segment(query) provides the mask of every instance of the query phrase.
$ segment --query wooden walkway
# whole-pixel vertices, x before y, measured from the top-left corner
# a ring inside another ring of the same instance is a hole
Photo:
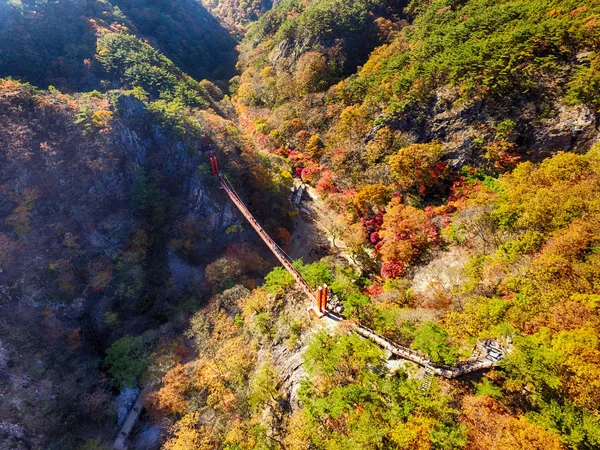
[[[143,401],[145,394],[145,390],[142,390],[138,396],[133,406],[128,413],[116,439],[113,444],[113,448],[116,450],[125,450],[127,446],[126,442],[139,418],[143,409]]]
[[[490,368],[497,364],[504,356],[507,350],[500,345],[497,341],[489,341],[485,343],[479,343],[486,353],[483,355],[474,355],[471,360],[462,362],[454,366],[449,366],[434,364],[427,357],[421,353],[395,343],[383,337],[374,331],[360,324],[350,322],[351,329],[356,333],[370,340],[394,355],[417,364],[425,368],[435,374],[448,379],[452,379],[477,371]],[[328,310],[327,316],[332,318],[337,321],[341,321],[346,320],[345,317]]]
[[[492,348],[497,349],[498,354],[489,351],[481,358],[476,360],[463,362],[453,366],[447,366],[432,364],[430,360],[425,357],[421,354],[411,349],[397,345],[375,333],[371,330],[361,325],[354,325],[353,329],[356,333],[369,339],[399,357],[417,364],[438,375],[448,379],[453,379],[467,374],[473,372],[490,368],[497,364],[503,357],[505,353],[497,343]]]

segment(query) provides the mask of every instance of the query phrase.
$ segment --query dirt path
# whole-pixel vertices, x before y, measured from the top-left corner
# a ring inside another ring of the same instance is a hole
[[[331,214],[327,206],[318,195],[315,189],[308,185],[304,185],[305,190],[301,204],[301,210],[298,216],[294,220],[294,232],[292,236],[290,249],[288,253],[292,258],[297,259],[302,258],[305,263],[310,263],[320,260],[323,256],[334,255],[346,259],[351,265],[356,266],[340,237],[336,238],[335,245],[324,221],[324,218]]]

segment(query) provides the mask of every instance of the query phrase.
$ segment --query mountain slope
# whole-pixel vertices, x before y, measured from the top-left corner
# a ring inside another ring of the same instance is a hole
[[[125,400],[143,385],[145,411],[130,443],[138,448],[285,449],[597,449],[600,445],[600,305],[600,136],[597,132],[599,87],[597,72],[600,2],[567,0],[360,0],[204,1],[204,5],[244,39],[230,91],[193,75],[226,75],[231,40],[198,2],[102,2],[16,2],[2,4],[7,31],[0,31],[2,73],[61,86],[43,91],[7,78],[0,81],[0,384],[0,433],[8,448],[105,448],[113,436],[115,419],[126,411]],[[207,164],[208,148],[256,218],[287,252],[297,251],[311,261],[293,263],[312,290],[326,283],[333,294],[329,303],[350,321],[317,320],[307,313],[308,300],[288,272],[276,263],[219,188]],[[502,361],[493,368],[453,380],[430,378],[426,369],[388,356],[374,343],[351,334],[356,321],[437,365],[458,365],[493,342],[504,350]],[[292,209],[289,190],[301,183],[313,185],[300,208]],[[54,41],[44,43],[44,29],[55,22],[65,26],[47,31]]]
[[[183,2],[156,2],[150,6],[142,2],[127,1],[109,2],[94,0],[69,0],[60,2],[38,1],[14,2],[3,0],[0,4],[0,77],[18,77],[42,87],[53,85],[64,90],[68,89],[78,91],[100,88],[101,74],[94,62],[97,38],[107,33],[132,33],[141,38],[147,38],[154,46],[191,75],[200,78],[225,79],[231,77],[235,60],[235,41],[199,3],[191,0]]]

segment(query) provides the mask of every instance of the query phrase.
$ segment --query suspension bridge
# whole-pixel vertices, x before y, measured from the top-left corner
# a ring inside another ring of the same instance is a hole
[[[223,190],[269,248],[285,269],[291,274],[302,291],[306,294],[311,304],[309,311],[319,318],[326,318],[337,322],[346,321],[354,332],[372,341],[395,356],[415,363],[425,368],[427,374],[435,374],[448,379],[453,379],[472,372],[490,368],[497,364],[508,350],[498,342],[489,340],[483,343],[476,344],[476,350],[469,360],[461,362],[453,366],[434,364],[426,355],[393,342],[361,324],[351,321],[347,321],[344,316],[334,311],[328,306],[329,288],[325,285],[319,288],[314,292],[293,265],[293,259],[270,237],[253,216],[235,190],[232,184],[221,170],[212,144],[208,142],[209,158],[212,172],[219,182]]]
[[[431,386],[433,376],[438,375],[448,379],[453,379],[472,372],[493,367],[501,360],[506,352],[505,348],[495,341],[488,341],[476,344],[476,350],[471,358],[454,366],[435,365],[424,355],[409,348],[397,344],[382,336],[365,326],[355,322],[349,321],[342,315],[332,310],[328,305],[330,293],[328,286],[320,286],[315,293],[293,265],[293,260],[265,231],[250,212],[226,176],[220,169],[219,163],[211,143],[207,141],[209,152],[209,160],[212,172],[227,195],[257,233],[286,270],[292,275],[297,284],[310,301],[309,311],[317,317],[349,324],[350,329],[359,335],[370,340],[396,357],[413,362],[425,368],[425,374],[421,389],[425,393]],[[128,413],[116,439],[113,444],[114,450],[125,450],[127,446],[127,441],[142,412],[143,406],[144,394],[140,393],[135,403]]]

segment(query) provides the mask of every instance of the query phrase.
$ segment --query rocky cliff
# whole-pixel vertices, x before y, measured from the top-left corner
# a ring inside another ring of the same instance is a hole
[[[0,347],[2,354],[0,385],[3,400],[0,409],[0,434],[9,443],[37,447],[58,438],[65,431],[75,432],[72,425],[113,424],[109,383],[100,371],[103,347],[123,333],[138,333],[164,322],[170,315],[169,310],[185,298],[172,284],[167,252],[185,220],[193,224],[192,241],[182,259],[188,264],[198,264],[208,252],[217,252],[228,242],[242,238],[243,234],[225,234],[225,230],[239,219],[207,175],[197,169],[205,157],[195,143],[167,138],[169,131],[154,119],[143,103],[130,96],[66,96],[55,91],[51,93],[38,92],[28,86],[6,80],[0,82],[0,317]],[[185,276],[179,285],[198,292],[203,286],[192,286]]]

